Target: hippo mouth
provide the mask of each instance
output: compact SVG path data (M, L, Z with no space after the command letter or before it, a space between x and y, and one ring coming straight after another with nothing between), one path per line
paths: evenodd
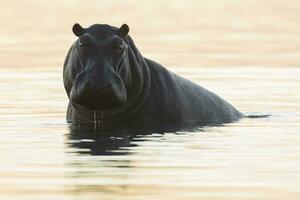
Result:
M109 110L117 108L122 106L126 101L126 94L122 95L104 94L88 94L90 95L82 94L75 94L71 92L70 100L73 104L92 110Z

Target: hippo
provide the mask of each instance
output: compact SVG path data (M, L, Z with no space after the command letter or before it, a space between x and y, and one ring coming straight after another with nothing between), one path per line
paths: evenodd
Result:
M135 45L132 38L128 35L129 31L129 26L125 23L119 28L105 24L95 24L85 29L77 23L73 25L72 32L78 37L69 50L65 59L63 70L63 80L65 89L69 99L67 114L67 121L71 123L88 123L92 124L97 123L110 124L114 126L120 125L133 127L137 126L141 127L166 126L194 126L206 124L215 124L232 122L241 118L244 115L226 101L214 93L170 71L158 63L150 59L143 57Z

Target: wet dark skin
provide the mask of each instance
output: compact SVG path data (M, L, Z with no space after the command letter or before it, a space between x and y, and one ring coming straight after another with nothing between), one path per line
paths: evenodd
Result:
M63 76L65 89L70 100L67 113L67 121L74 123L93 123L99 119L106 124L115 125L126 127L151 127L174 126L184 127L220 123L231 122L239 119L243 116L239 111L223 99L193 82L186 79L168 70L158 63L142 56L129 35L129 27L125 24L118 28L109 25L97 24L91 26L87 28L83 28L78 24L73 25L73 33L78 37L71 47L66 57L64 65Z

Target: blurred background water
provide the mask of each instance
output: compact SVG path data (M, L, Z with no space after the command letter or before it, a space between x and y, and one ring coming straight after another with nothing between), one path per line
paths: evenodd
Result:
M78 200L89 199L207 199L300 199L300 193L300 64L300 2L295 0L280 1L272 0L250 0L236 1L232 0L156 1L81 1L77 0L61 1L34 0L22 1L1 1L0 13L0 136L0 199L74 199ZM142 54L162 64L171 70L215 92L246 113L256 113L271 114L269 118L243 119L237 122L220 126L202 127L192 132L185 131L166 133L120 132L112 134L108 132L81 130L76 127L70 127L64 119L68 100L63 89L62 78L62 66L67 50L75 39L71 32L71 27L76 21L86 27L94 23L105 23L118 26L126 22L130 27L130 33Z

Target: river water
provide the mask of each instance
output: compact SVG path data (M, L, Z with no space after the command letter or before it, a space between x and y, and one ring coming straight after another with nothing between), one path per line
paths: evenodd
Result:
M0 199L17 200L51 200L55 199L74 200L99 199L103 200L120 199L130 200L191 199L220 200L245 199L300 199L300 73L300 26L299 1L286 1L285 5L277 1L245 1L238 3L232 0L224 1L213 0L206 5L203 1L190 1L186 3L173 2L168 6L158 1L152 3L141 1L116 2L80 1L47 2L31 0L24 3L12 0L1 7L3 29L0 40L0 136ZM127 21L132 27L131 34L143 54L165 65L171 70L222 96L242 112L248 114L269 114L268 118L246 118L230 124L200 127L192 131L164 132L133 132L127 131L113 132L73 127L66 123L65 116L68 99L64 91L62 81L62 65L67 49L75 38L70 31L73 22L80 20L87 26L97 20L117 25ZM115 10L120 11L113 15L108 14ZM181 13L181 18L176 19L177 13ZM129 8L136 12L128 13ZM139 23L148 19L147 23ZM255 11L257 15L251 15Z

